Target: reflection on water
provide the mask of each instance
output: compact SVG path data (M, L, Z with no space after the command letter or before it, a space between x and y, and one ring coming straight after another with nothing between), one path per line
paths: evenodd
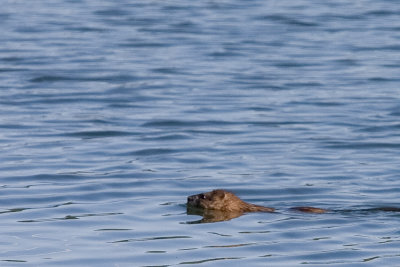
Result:
M203 218L201 220L186 222L190 224L199 223L208 223L226 221L236 218L244 214L244 212L238 211L229 211L209 210L205 210L196 208L188 207L187 210L187 214L190 215L198 215L202 217Z

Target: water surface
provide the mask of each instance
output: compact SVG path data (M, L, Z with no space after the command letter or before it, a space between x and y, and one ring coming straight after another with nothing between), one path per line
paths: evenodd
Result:
M208 266L295 266L301 264L339 266L399 266L400 232L399 213L372 210L380 206L399 206L400 112L399 82L400 64L399 4L395 1L234 1L96 1L65 0L61 1L6 1L0 11L0 152L0 261L2 266L168 266L185 265ZM221 187L233 191L247 201L277 208L277 213L256 213L219 223L189 224L201 217L186 214L186 196ZM289 211L290 206L311 205L333 210L326 214L306 214Z

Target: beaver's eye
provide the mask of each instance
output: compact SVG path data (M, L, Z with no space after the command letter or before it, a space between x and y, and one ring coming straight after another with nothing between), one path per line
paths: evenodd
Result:
M204 194L200 194L199 198L200 196L200 199L206 199L206 196Z

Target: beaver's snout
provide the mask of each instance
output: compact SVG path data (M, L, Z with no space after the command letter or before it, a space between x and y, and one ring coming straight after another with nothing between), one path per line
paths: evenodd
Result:
M198 195L192 195L187 198L187 203L192 206L197 206L199 201L199 199Z
M198 199L197 195L191 195L193 196L189 196L187 199L188 202L193 202Z

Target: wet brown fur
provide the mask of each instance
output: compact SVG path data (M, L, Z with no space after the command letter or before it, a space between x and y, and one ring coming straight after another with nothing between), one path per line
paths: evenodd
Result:
M291 208L291 209L303 212L312 213L323 213L327 212L327 210L319 208L311 207L293 207L295 208Z
M203 193L195 195L189 196L187 202L188 206L196 208L200 208L206 210L216 210L226 212L238 212L242 213L249 212L273 212L276 210L274 208L266 207L248 203L242 200L234 194L230 192L221 189L217 189L210 192ZM319 208L309 207L295 207L291 209L303 212L314 213L324 213L327 211Z

